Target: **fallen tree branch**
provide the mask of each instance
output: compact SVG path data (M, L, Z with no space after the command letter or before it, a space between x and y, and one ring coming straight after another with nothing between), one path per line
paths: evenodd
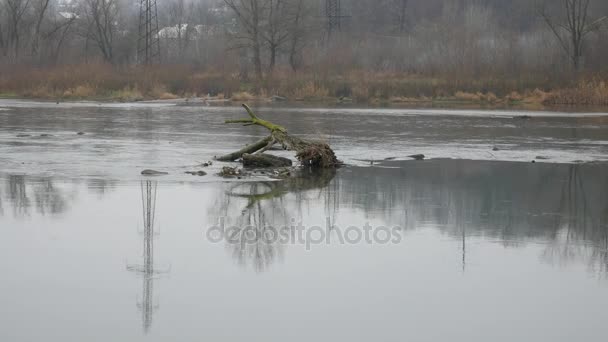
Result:
M261 149L265 148L272 141L272 137L267 137L253 144L247 146L240 150L220 157L216 157L216 160L221 161L229 162L238 160L245 154L252 154Z
M286 129L281 126L277 125L261 119L257 117L249 107L245 104L241 105L244 107L251 118L250 119L228 120L225 122L228 124L238 123L242 123L246 126L253 125L258 125L266 128L271 131L281 131L286 132Z
M336 158L335 154L328 144L321 142L314 142L305 140L288 134L287 130L281 126L259 118L246 104L242 104L250 117L249 119L227 120L226 124L243 124L246 126L257 125L265 128L270 131L270 136L231 154L216 159L223 161L234 161L240 158L245 154L263 153L275 144L281 144L283 149L296 152L296 157L303 166L308 166L318 168L328 168L340 166L340 161Z

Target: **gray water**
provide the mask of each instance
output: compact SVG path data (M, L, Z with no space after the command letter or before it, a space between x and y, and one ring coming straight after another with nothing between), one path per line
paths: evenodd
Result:
M223 125L224 119L244 116L240 108L160 105L49 104L5 100L0 106L0 341L131 341L257 340L434 341L604 341L608 286L608 163L608 114L585 114L391 109L297 108L260 108L263 117L288 126L293 133L329 141L347 165L337 171L303 172L281 183L260 177L247 181L224 181L213 174L224 164L218 163L207 169L209 176L195 177L182 174L216 155L233 150L265 133L257 128ZM138 174L144 167L170 172L168 176L147 179ZM410 162L405 156L421 152L433 159ZM355 236L370 226L372 239ZM231 238L218 236L220 222ZM533 115L531 120L512 119L521 115ZM287 239L267 239L271 232Z

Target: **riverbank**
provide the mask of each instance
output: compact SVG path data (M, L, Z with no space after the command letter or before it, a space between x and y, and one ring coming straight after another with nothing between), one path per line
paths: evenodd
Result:
M114 67L103 64L89 64L48 68L17 67L3 70L0 79L0 98L15 98L42 99L57 101L90 100L103 101L132 102L148 100L175 100L183 98L200 98L213 102L279 102L384 104L426 104L503 106L520 105L530 107L548 105L567 105L608 106L608 86L602 77L581 76L577 79L552 79L538 75L521 75L514 77L450 75L432 76L402 73L377 73L357 71L339 73L309 71L300 73L278 70L262 82L256 82L246 75L224 70L212 71L200 71L188 66L138 67Z

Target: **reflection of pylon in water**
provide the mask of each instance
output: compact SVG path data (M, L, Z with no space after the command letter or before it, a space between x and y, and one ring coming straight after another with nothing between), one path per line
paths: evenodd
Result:
M143 264L139 265L129 265L128 270L141 274L143 279L142 300L136 305L142 311L143 330L147 333L151 328L153 312L159 307L154 302L153 294L154 276L159 273L154 266L154 226L156 203L156 197L157 183L150 181L141 182L141 191L144 229L143 232Z

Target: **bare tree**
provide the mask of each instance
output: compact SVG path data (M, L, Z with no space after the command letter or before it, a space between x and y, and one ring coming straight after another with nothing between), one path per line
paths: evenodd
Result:
M31 52L32 56L38 55L39 51L39 47L41 36L41 30L43 22L49 6L50 0L35 0L33 7L34 7L35 16L35 20L36 20L33 34L32 39L31 48Z
M6 39L3 39L2 44L4 47L3 54L16 61L19 56L21 39L22 35L25 30L24 19L26 14L30 8L30 0L5 0L4 5L4 10L7 22L6 35Z
M66 39L69 35L72 29L75 25L77 17L75 13L71 13L67 15L67 17L53 23L52 27L45 33L43 37L46 40L50 40L53 36L55 41L51 44L49 54L50 59L49 62L52 63L56 63L57 61L63 45Z
M304 15L306 14L304 4L304 0L295 0L293 8L294 13L292 23L290 30L290 38L289 61L291 67L293 71L297 70L301 63L301 52L304 38L305 34L305 30L302 24L304 21Z
M192 24L192 17L194 9L193 3L186 4L185 0L174 0L168 3L168 12L170 24L175 28L175 35L168 34L167 40L176 40L177 44L177 58L182 61L184 61L185 53L195 33L195 29Z
M580 70L582 66L584 42L587 36L591 33L598 30L608 19L606 16L594 20L590 18L589 8L591 0L562 0L562 5L561 9L564 13L565 19L560 21L557 20L548 14L544 2L539 7L539 12L542 17L553 33L558 40L561 46L568 55L575 70Z
M116 30L116 22L118 15L118 8L116 0L85 0L83 13L84 12L86 20L86 26L84 34L86 39L94 42L101 52L104 60L110 63L114 61L113 43Z
M259 83L263 78L262 67L262 57L261 53L262 45L262 20L266 8L264 0L224 0L224 2L235 14L240 30L235 34L235 38L240 42L240 47L244 47L251 50L253 54L253 61L256 77Z
M264 28L262 36L268 46L270 59L269 66L269 70L271 73L276 64L277 55L280 48L288 41L289 35L288 24L289 26L288 1L286 0L268 0L268 9L267 14L268 16L265 22L266 24Z

